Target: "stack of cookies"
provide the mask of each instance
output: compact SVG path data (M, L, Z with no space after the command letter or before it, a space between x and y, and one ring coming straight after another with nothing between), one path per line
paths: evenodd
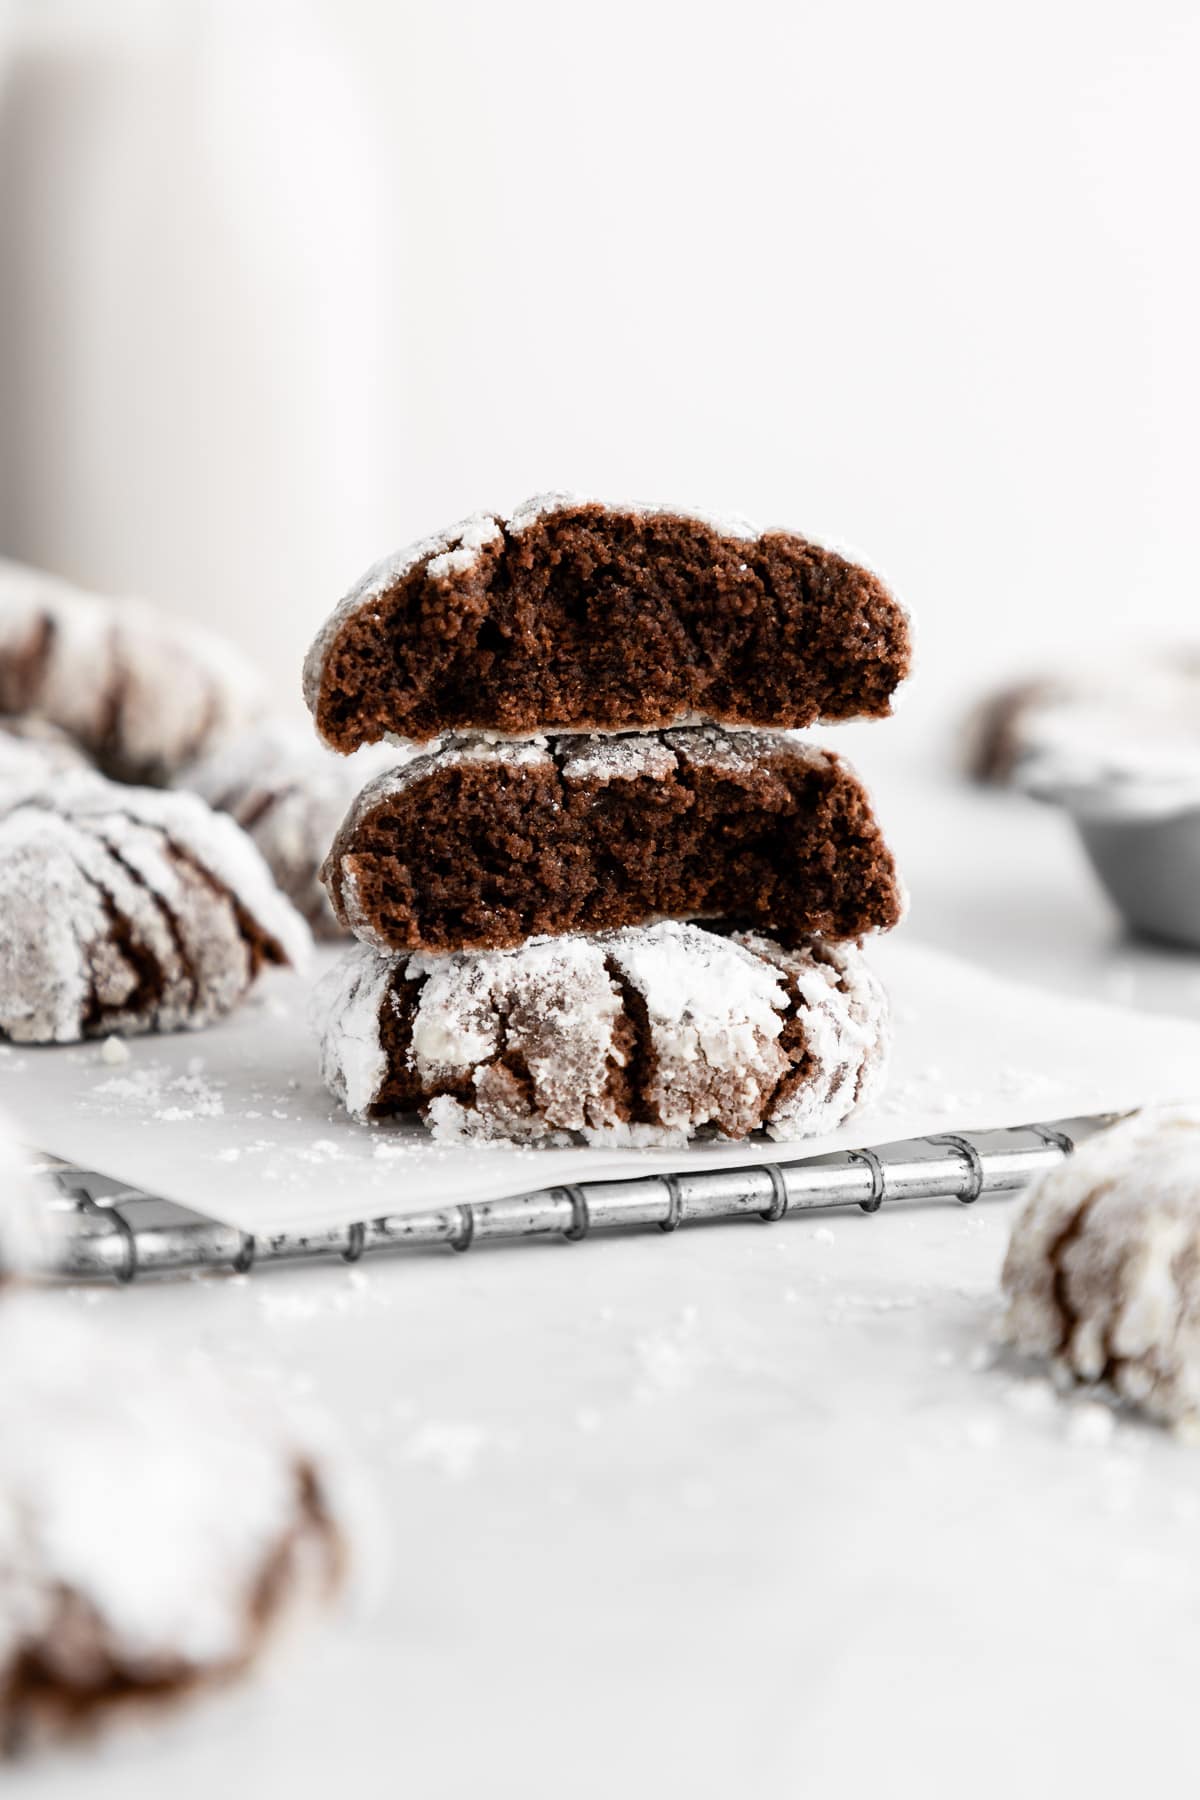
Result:
M826 721L884 716L911 660L907 615L874 575L795 535L666 509L613 507L559 495L534 499L507 520L481 514L376 566L336 609L306 659L305 695L322 739L342 754L384 738L425 752L366 785L344 820L322 872L335 914L358 941L320 985L315 1008L325 1082L357 1118L419 1111L436 1135L532 1140L559 1134L605 1144L678 1143L699 1132L796 1138L833 1129L865 1098L886 1062L886 1000L859 947L863 935L893 926L903 910L898 875L861 783L841 757L786 734Z

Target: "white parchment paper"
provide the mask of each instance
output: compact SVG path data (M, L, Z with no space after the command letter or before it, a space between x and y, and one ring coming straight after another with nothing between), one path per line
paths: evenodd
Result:
M127 1040L128 1061L99 1045L36 1049L0 1046L0 1102L28 1144L156 1192L255 1233L492 1198L585 1178L783 1160L943 1131L991 1128L1200 1097L1200 1025L1057 997L1004 981L900 936L872 945L871 956L892 993L896 1041L889 1089L835 1134L779 1145L761 1136L738 1144L707 1143L666 1151L438 1145L417 1121L371 1127L351 1122L320 1085L305 1015L309 983L291 975L270 976L238 1015L205 1033Z

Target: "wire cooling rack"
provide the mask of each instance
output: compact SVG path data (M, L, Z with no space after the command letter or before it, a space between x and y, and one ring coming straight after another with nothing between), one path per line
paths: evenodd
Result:
M574 1241L612 1231L651 1226L668 1233L685 1224L750 1217L773 1222L821 1209L855 1207L871 1213L888 1203L950 1199L969 1204L985 1196L1014 1193L1071 1154L1076 1144L1113 1122L1109 1114L991 1131L943 1134L802 1160L552 1187L510 1197L411 1213L386 1214L330 1228L255 1235L105 1175L50 1156L38 1156L34 1170L45 1186L52 1221L50 1272L74 1280L111 1279L122 1283L149 1276L204 1270L245 1272L274 1264L321 1260L351 1262L386 1252L449 1248L461 1252L488 1241L556 1237Z

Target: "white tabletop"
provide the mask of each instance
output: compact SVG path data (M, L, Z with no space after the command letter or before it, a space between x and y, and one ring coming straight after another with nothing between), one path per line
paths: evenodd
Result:
M269 1678L149 1734L4 1777L13 1794L200 1800L220 1794L469 1796L630 1794L1109 1793L1134 1781L1147 1792L1159 1762L1178 1792L1195 1772L1191 1645L1200 1608L1200 1461L1154 1429L1058 1401L1044 1381L991 1356L997 1277L1015 1201L711 1227L571 1245L531 1245L78 1294L97 1317L136 1317L161 1358L197 1342L324 1405L375 1481L391 1566L373 1608L306 1639ZM1024 978L1168 1011L1200 1014L1200 961L1124 943L1059 819L1029 806L895 778L880 796L914 895L911 932Z

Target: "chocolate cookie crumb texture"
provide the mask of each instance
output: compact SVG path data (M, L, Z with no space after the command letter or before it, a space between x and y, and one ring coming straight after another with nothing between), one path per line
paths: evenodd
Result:
M538 496L507 519L481 514L377 564L337 608L308 653L304 691L320 735L339 752L388 736L421 744L446 735L494 734L522 738L545 732L653 730L699 722L794 729L824 721L887 716L895 689L909 671L911 644L908 616L875 575L797 535L663 508L610 506L565 495Z
M359 796L336 839L324 871L335 913L346 928L378 949L439 951L516 946L530 936L612 930L661 918L719 918L768 929L787 941L816 934L841 941L895 925L904 905L896 870L861 783L835 754L772 733L729 733L709 727L633 736L556 738L542 745L455 745L376 779Z

